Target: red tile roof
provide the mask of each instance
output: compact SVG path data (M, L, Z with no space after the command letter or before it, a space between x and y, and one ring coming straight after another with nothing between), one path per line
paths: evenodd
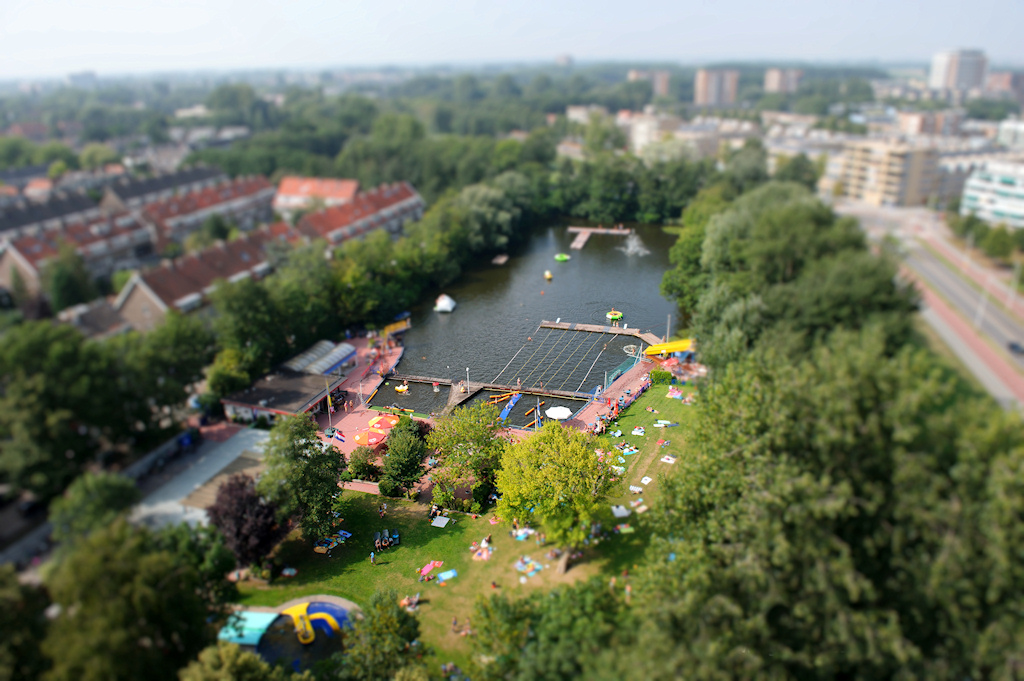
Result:
M312 197L346 201L352 200L357 194L359 187L359 181L350 179L312 178L294 176L286 176L279 182L278 191L279 196Z
M265 178L259 176L248 178L240 178L186 194L154 202L146 206L143 211L148 218L161 225L167 220L201 211L216 205L259 193L273 187Z
M119 213L106 217L102 217L86 222L78 222L70 224L59 230L45 231L38 235L26 235L11 241L10 246L14 248L38 270L44 260L58 255L60 243L70 243L88 262L89 256L88 248L98 243L145 229L145 226L129 213Z
M297 229L303 234L312 238L327 238L331 233L367 218L373 227L378 222L384 222L384 217L376 215L386 209L408 199L418 196L414 189L406 182L380 186L375 189L358 194L350 203L325 209L305 216L300 220Z

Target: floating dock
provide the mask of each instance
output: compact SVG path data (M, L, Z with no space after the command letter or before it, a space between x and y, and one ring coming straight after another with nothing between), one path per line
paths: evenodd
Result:
M605 228L601 227L597 228L573 226L569 226L567 231L577 233L576 237L570 246L571 249L580 250L584 247L591 235L596 234L627 236L634 233L632 229L618 228Z
M498 265L498 266L506 264L509 258L508 254L501 254L494 257L491 261L493 265Z

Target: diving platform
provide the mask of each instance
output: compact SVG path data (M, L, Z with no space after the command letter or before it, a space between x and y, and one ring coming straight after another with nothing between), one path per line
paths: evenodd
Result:
M571 249L580 250L584 247L591 235L596 234L627 236L634 233L633 229L617 228L606 228L600 227L596 228L576 226L570 226L567 230L577 235L570 246Z
M662 338L649 332L642 332L638 329L632 328L592 324L542 321L538 328L558 329L562 330L600 333L632 336L637 338L649 345L656 345L662 343Z

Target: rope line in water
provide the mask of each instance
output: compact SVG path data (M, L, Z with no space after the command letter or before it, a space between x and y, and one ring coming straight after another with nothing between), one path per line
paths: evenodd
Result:
M564 386L568 383L572 376L596 345L602 341L602 334L594 334L596 339L584 352L577 363L565 378L558 389L560 390L564 389ZM574 355L570 355L559 368L559 373L567 362L571 360Z
M542 370L540 377L536 380L538 381L542 380L545 375L549 375L551 370L562 354L572 346L573 342L579 335L580 331L575 331L573 335L569 337L565 344L556 356L551 361L547 368Z
M529 374L526 375L523 381L523 385L535 386L537 381L530 383L540 367L551 353L558 347L562 337L568 335L563 332L559 337L554 340L551 346L540 360L536 366L530 370ZM523 366L523 371L530 367L528 363ZM544 342L546 343L549 337L546 337ZM518 372L515 377L518 377ZM553 328L552 333L555 331Z
M547 334L543 340L539 341L534 351L524 362L523 367L517 370L511 379L516 379L522 370L526 368L537 353L547 342L554 331L554 329L549 329Z
M494 379L492 380L491 384L498 384L498 378L504 373L519 354L526 346L525 343L510 360Z
M593 370L604 351L608 347L605 343L605 347L599 352L591 366L588 370L580 384L577 390L577 393L581 391L586 381L590 374Z

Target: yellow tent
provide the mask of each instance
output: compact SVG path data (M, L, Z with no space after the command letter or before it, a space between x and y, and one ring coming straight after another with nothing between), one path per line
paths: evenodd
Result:
M653 356L678 352L684 352L692 349L693 343L693 339L686 339L677 341L650 346L644 350L644 354L648 356Z

